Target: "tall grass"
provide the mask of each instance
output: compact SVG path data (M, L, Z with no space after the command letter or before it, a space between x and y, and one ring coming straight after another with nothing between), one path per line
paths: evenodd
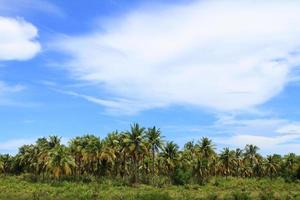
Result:
M272 180L268 179L256 179L220 178L216 178L204 186L198 185L182 185L175 186L166 182L152 186L140 184L133 187L125 185L117 180L89 180L88 182L82 181L72 181L68 180L54 181L35 182L30 180L25 180L24 176L2 176L0 179L0 199L7 200L71 200L86 200L90 199L109 200L223 200L249 200L253 199L270 200L275 199L277 200L300 199L300 183L288 183L281 179L276 179Z

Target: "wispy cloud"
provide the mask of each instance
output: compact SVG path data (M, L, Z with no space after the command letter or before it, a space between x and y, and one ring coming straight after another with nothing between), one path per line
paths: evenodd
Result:
M20 103L21 102L15 102L12 97L13 96L25 90L27 88L23 85L17 84L13 85L10 85L0 80L0 106L20 106L21 104L24 105L24 102ZM26 105L27 106L30 104Z
M135 10L120 18L109 19L90 33L84 35L59 38L55 41L53 48L58 49L72 58L62 64L67 69L78 79L99 84L99 91L103 88L108 91L114 96L136 102L135 105L141 104L146 106L140 106L141 110L163 105L166 106L174 104L207 107L223 111L247 109L264 103L282 91L284 87L289 81L289 75L295 65L299 63L300 55L294 53L300 48L300 29L298 25L300 21L300 3L295 1L266 1L262 2L244 1L195 1L187 5L183 5L146 9Z
M105 107L108 114L115 115L121 115L119 114L126 115L131 115L135 114L141 110L148 109L149 104L144 105L142 104L137 103L136 101L132 101L124 99L118 99L108 100L97 97L92 96L78 93L73 91L62 90L58 89L52 89L63 94L70 95L72 96L81 98L88 101Z
M27 124L31 124L36 122L36 120L30 119L27 119L23 120L23 123Z
M57 6L50 1L42 0L0 0L0 10L2 14L9 15L14 15L18 14L18 15L22 14L31 13L34 11L40 12L49 13L55 16L59 16L61 17L65 15L65 14L62 10L62 9Z
M0 96L2 92L6 92L13 93L23 91L26 87L22 85L16 85L10 86L12 85L7 85L7 84L1 81L0 82Z

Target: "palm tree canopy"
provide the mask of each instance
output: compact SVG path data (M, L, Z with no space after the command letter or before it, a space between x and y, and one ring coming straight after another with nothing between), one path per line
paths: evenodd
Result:
M204 158L209 159L215 152L214 153L215 147L215 145L211 142L213 141L207 138L208 137L203 137L198 143L200 152Z

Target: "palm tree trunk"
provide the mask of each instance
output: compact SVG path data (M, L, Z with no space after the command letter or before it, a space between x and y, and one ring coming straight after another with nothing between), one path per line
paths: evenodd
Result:
M133 177L134 183L137 183L137 160L135 155L133 161L134 166L134 170Z
M155 172L155 152L153 148L152 151L152 163L153 161L152 166L152 175L154 178Z

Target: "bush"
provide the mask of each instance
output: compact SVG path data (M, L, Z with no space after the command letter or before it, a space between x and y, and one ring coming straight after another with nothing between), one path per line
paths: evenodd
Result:
M252 199L250 194L246 192L237 191L232 193L232 198L230 199L235 200L250 200Z
M172 180L173 184L178 185L183 185L188 183L191 178L191 173L190 171L185 169L181 167L179 167L177 166L174 171L173 175L172 176Z
M300 180L300 165L297 170L296 175L295 175L298 180Z
M138 194L135 199L136 200L172 200L172 199L169 195L168 193L162 193L153 192L149 193L143 194Z
M32 195L32 199L35 200L40 200L48 198L47 197L47 193L44 193L46 192L41 190L37 190L33 192Z
M35 183L39 181L39 180L38 176L30 173L24 173L26 174L22 174L20 177L21 179L29 182Z
M262 200L275 200L275 197L274 192L270 191L264 191L259 194L259 199Z
M171 184L170 178L169 177L161 176L155 176L151 178L150 181L150 185L151 185L158 188L162 188Z
M219 200L220 199L218 195L219 194L211 193L213 194L209 194L206 198L208 200Z

